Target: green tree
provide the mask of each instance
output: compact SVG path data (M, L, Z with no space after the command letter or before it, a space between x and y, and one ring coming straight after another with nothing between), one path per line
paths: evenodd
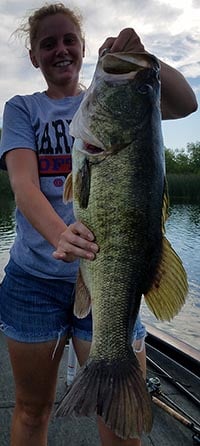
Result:
M187 153L183 152L185 151L183 149L182 151L176 154L176 173L185 174L189 173L191 171L190 166L190 161Z
M166 172L169 173L176 173L176 159L175 154L172 149L166 148L165 150L165 154Z
M190 167L193 173L200 174L200 141L199 141L195 143L189 143L187 144L187 148L189 155L189 159Z

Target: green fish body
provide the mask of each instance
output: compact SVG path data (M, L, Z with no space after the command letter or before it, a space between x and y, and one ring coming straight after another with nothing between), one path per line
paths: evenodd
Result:
M164 236L164 223L167 217L167 195L164 164L164 149L161 129L159 63L155 57L145 54L108 53L99 59L92 83L71 125L72 135L76 138L73 150L73 200L76 219L82 221L94 234L100 250L93 262L81 259L76 288L75 312L80 317L84 317L88 312L91 305L93 318L93 339L90 355L86 365L80 369L72 385L59 406L57 414L64 415L71 412L88 416L95 412L102 417L105 423L122 439L141 437L142 430L150 432L152 424L151 402L135 355L132 348L132 333L141 302L141 296L145 295L148 304L156 316L162 319L170 319L178 312L184 302L187 291L187 283L185 271L180 260Z

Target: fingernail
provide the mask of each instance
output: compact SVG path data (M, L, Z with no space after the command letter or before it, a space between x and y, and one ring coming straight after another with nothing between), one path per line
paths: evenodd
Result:
M100 56L102 57L111 50L109 49L111 48L105 48L101 51L101 55Z
M94 235L90 233L87 234L88 240L93 241L94 239Z
M87 257L89 260L94 260L95 258L95 254L91 253L89 253L88 252Z
M92 244L91 246L92 252L93 250L96 254L97 253L99 249L97 245L96 244Z

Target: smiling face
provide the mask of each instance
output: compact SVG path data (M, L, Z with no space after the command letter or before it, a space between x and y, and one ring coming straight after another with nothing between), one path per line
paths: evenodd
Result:
M65 94L69 95L73 95L77 94L78 88L79 74L81 67L84 54L84 41L77 26L73 22L66 14L58 13L56 14L47 16L41 20L38 30L34 46L30 52L30 57L33 64L36 68L39 67L44 76L48 86L47 94L51 97L60 96L61 91L65 90Z

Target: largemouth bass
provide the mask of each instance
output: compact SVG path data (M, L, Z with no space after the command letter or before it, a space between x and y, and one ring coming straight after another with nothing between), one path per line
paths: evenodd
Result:
M93 324L93 340L88 361L79 371L74 381L58 407L57 415L64 415L74 412L79 415L89 416L95 412L102 417L107 426L122 439L141 437L142 431L151 431L152 422L151 403L140 368L132 347L132 332L143 294L156 317L169 320L178 312L184 303L187 292L187 278L181 261L169 244L164 234L164 224L167 217L168 202L165 175L163 139L161 129L160 102L160 65L156 58L148 54L107 53L99 59L93 80L78 111L71 124L71 133L75 138L73 153L72 173L74 210L76 218L84 223L95 235L99 250L95 260L91 262L80 259L80 270L76 286L75 313L80 317L84 317L92 306ZM70 177L68 178L65 191L66 197L70 199L71 187Z

